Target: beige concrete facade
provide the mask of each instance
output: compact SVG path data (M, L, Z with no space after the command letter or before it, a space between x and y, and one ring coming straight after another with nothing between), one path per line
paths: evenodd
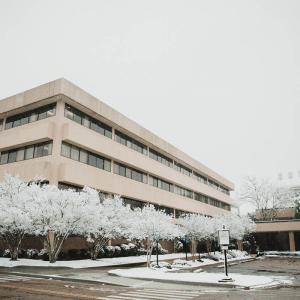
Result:
M216 215L229 212L223 208L186 197L114 173L113 163L117 162L163 180L169 183L209 197L231 207L232 201L228 192L234 189L234 184L136 123L63 78L54 81L0 101L0 120L3 120L3 127L0 133L0 152L3 153L8 150L47 141L53 141L52 154L46 156L4 164L0 165L0 180L5 173L17 174L26 179L31 180L38 176L45 178L52 184L65 183L80 186L88 185L104 192L123 195L122 196L144 202L157 204L177 210L202 213L208 215ZM194 177L184 174L126 146L117 142L114 137L116 129L146 146L175 161L210 180L222 187L223 191L201 182ZM71 159L61 155L63 141L111 160L112 167L110 172ZM56 110L55 115L44 119L5 130L6 118L41 107L50 103L56 103ZM112 127L112 138L107 137L70 119L65 116L65 107L66 103L86 114Z

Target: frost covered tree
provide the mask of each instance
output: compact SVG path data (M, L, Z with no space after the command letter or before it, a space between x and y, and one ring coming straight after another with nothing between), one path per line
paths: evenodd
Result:
M104 246L108 244L109 240L114 239L126 238L128 235L129 226L129 222L131 218L132 212L129 207L124 206L122 198L120 196L116 196L113 198L108 198L104 199L102 203L98 205L96 209L91 213L89 222L85 224L84 228L82 228L81 234L85 236L91 255L91 259L96 260L98 256L100 251Z
M152 205L148 205L141 208L135 208L133 212L133 216L131 220L131 226L129 236L129 238L139 240L146 240L147 260L147 267L150 267L151 256L154 245L161 240L172 240L182 235L178 225L174 224L172 216L166 214L164 210L158 210Z
M230 233L230 238L234 239L241 243L245 235L255 231L256 226L254 222L247 216L240 216L233 214L226 214L215 219L216 223L216 227L218 231L219 230L223 228L222 227L224 224L227 230L228 229Z
M239 197L241 201L247 201L255 206L258 214L259 219L264 220L268 220L276 218L277 215L280 208L288 207L293 205L293 194L292 190L284 187L280 187L274 184L267 180L260 180L255 177L247 177L244 182L241 189Z
M179 219L178 222L182 227L182 231L184 232L184 235L188 237L191 242L191 248L192 260L195 261L195 257L197 249L197 242L204 240L210 242L212 237L215 233L214 219L198 214L186 214Z
M0 184L0 236L7 242L10 252L11 260L17 260L19 248L24 235L30 231L32 226L32 203L28 199L28 184L17 176L5 175L3 180Z
M54 263L57 259L63 245L63 242L72 234L78 233L89 221L90 215L97 203L97 197L95 197L95 191L86 187L80 192L76 192L73 190L60 190L58 187L51 185L40 187L36 185L31 185L31 196L34 200L35 205L34 210L33 233L38 236L43 238L49 257L49 262Z

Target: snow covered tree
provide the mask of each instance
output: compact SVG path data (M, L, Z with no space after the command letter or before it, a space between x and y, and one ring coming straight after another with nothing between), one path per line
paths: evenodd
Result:
M210 241L215 232L213 219L199 214L186 214L178 220L178 223L182 225L182 230L184 233L184 235L188 237L191 242L191 248L192 260L195 261L195 257L197 248L197 242L202 241L200 240Z
M64 242L69 236L71 234L75 234L89 222L89 217L97 202L97 197L95 197L95 191L89 188L85 187L80 193L72 190L59 190L56 186L50 185L40 187L36 185L31 185L31 196L34 200L35 206L34 210L35 216L33 223L34 226L33 231L35 235L43 238L48 252L49 260L52 264L56 261L61 250Z
M293 206L294 203L293 198L293 190L286 188L277 186L267 180L259 180L254 177L247 177L241 189L239 197L241 201L247 201L255 206L257 213L258 218L262 220L271 220L276 218L279 209L286 207Z
M141 209L135 207L133 216L131 220L131 226L129 234L129 238L134 239L141 240L139 241L146 240L147 260L147 267L151 266L150 265L152 251L155 243L157 243L161 240L172 240L182 235L178 225L174 224L172 216L167 215L164 210L156 210L153 205L147 205Z
M17 260L19 248L24 235L30 231L32 224L32 214L31 203L28 199L28 184L17 176L5 175L3 180L0 184L0 236L7 242L10 252L11 260Z
M216 218L216 226L217 230L221 230L223 225L225 225L226 229L228 229L230 233L230 238L234 239L241 243L245 235L254 231L256 226L254 222L247 216L240 216L233 214L227 214Z
M100 251L111 239L126 238L128 235L129 225L129 221L131 217L132 212L129 207L124 206L122 198L120 196L116 196L113 198L107 198L99 205L97 205L97 208L91 213L89 221L82 229L82 233L85 237L91 254L91 259L96 260L98 256Z

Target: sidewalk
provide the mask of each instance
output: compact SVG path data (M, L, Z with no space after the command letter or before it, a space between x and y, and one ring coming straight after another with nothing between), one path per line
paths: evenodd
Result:
M0 267L17 267L21 266L40 267L56 268L59 267L72 268L76 269L81 268L95 268L100 267L121 266L128 265L141 264L146 263L146 255L140 256L119 257L109 258L105 258L99 259L94 261L90 259L78 260L62 261L58 261L53 264L47 261L32 259L20 259L17 261L12 261L8 258L0 258ZM165 261L177 259L185 259L185 253L173 253L169 254L159 255L159 259L160 261L164 260ZM156 256L152 254L151 261L156 261ZM189 253L187 257L192 257Z
M138 262L132 263L132 259L130 264L123 262L123 265L109 264L106 261L106 266L97 267L81 268L57 267L49 266L51 267L31 266L19 266L15 268L7 268L0 270L1 273L21 275L32 277L56 280L76 281L86 283L93 283L106 284L130 287L146 287L150 288L158 285L164 288L174 288L174 284L178 289L178 285L183 289L187 288L186 284L183 282L164 282L146 279L144 278L129 278L109 275L108 271L121 268L125 270L137 264L141 265L143 262ZM206 264L202 264L201 267L215 266L218 265L223 264L223 262L216 262L212 261ZM160 260L174 259L174 254L169 255L161 255L159 258ZM196 288L199 287L199 282L191 284L188 288L198 289ZM244 259L242 260L235 260L231 263L236 263L240 261L246 261L249 259ZM205 286L218 286L218 285L205 284ZM131 257L135 259L139 257ZM154 256L153 260L157 258Z

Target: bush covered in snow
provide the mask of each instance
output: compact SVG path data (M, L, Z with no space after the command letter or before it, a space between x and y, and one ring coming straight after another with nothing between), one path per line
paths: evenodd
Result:
M175 250L175 252L182 252L184 247L183 248L183 244L180 240L176 240L174 244Z
M154 263L153 261L150 265L151 268L154 269L172 269L172 267L170 263L164 262L159 262L158 266L156 260Z
M172 268L176 268L178 269L190 267L192 265L191 261L188 261L180 259L175 259L177 260L174 260L172 264Z
M168 250L164 249L161 245L162 244L158 243L158 254L164 255L162 254L168 254ZM155 244L155 247L153 249L153 254L156 254L157 248Z

